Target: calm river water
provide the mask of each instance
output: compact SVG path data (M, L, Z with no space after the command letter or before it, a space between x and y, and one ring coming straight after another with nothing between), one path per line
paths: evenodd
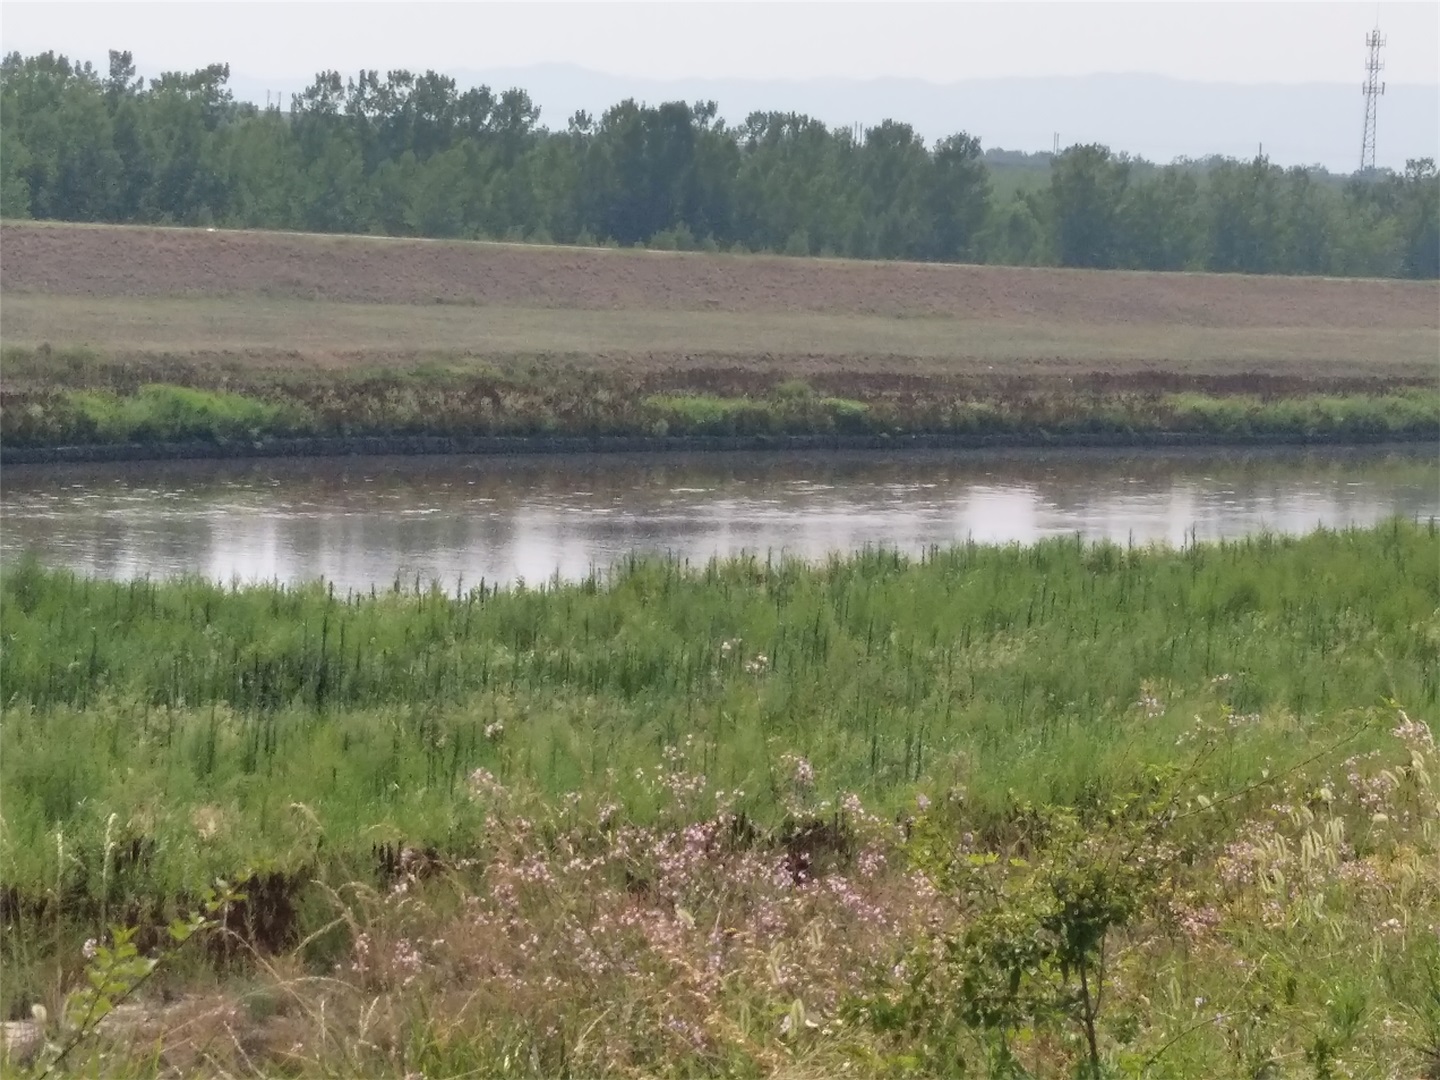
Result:
M345 589L434 580L446 586L580 577L637 550L674 554L695 563L744 550L815 558L875 545L914 551L959 541L1009 542L1070 533L1134 543L1230 537L1266 529L1285 532L1368 523L1396 514L1411 518L1440 517L1440 457L1433 446L1248 452L1055 452L640 456L513 458L365 458L217 463L7 468L0 482L0 555L7 563L26 550L89 574L117 578L195 573L214 579L297 581L322 577Z

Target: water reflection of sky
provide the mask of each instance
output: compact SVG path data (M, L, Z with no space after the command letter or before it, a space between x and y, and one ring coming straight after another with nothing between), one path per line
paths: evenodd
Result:
M1401 516L1440 516L1440 463L1431 447L1403 450L1212 453L845 456L535 459L411 459L7 470L0 496L0 554L8 560L24 549L95 575L119 578L195 573L220 581L329 579L345 589L436 580L445 585L581 577L638 550L671 554L694 563L742 551L813 558L880 545L912 551L962 541L1005 543L1076 533L1120 542L1181 544L1268 529L1292 533Z

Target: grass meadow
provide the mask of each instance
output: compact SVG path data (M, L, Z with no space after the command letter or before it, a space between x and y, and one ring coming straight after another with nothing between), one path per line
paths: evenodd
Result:
M742 558L695 568L639 557L583 582L444 590L409 581L359 596L329 588L86 580L23 562L0 578L0 905L0 1006L12 1022L31 1017L22 1056L34 1072L118 1075L1348 1077L1440 1076L1440 779L1431 728L1440 700L1440 528L1396 520L1374 528L1149 549L1058 539L1023 547L957 546L912 559L877 549L815 565Z

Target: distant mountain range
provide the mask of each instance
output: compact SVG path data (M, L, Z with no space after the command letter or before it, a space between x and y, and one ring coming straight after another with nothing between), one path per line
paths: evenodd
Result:
M653 103L665 100L715 100L727 121L737 123L754 110L804 112L831 125L871 125L888 118L904 120L930 141L962 130L979 137L984 147L1035 152L1051 149L1058 133L1061 146L1094 141L1157 162L1216 154L1248 159L1261 150L1277 165L1318 165L1347 174L1358 167L1363 110L1359 75L1353 83L1271 84L1203 83L1139 74L961 80L946 85L905 78L784 80L710 79L661 80L605 74L570 65L541 66L450 72L461 86L523 87L541 107L544 126L561 129L577 109L597 115L627 96ZM1422 84L1390 84L1378 108L1377 164L1400 169L1407 158L1440 157L1440 86ZM267 91L287 96L309 82L309 78L262 81L235 72L230 81L236 97L264 104Z

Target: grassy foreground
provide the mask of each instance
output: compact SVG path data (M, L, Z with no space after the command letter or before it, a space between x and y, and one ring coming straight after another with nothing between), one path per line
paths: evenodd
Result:
M44 1005L44 1037L27 1044L38 1069L317 1075L1413 1076L1440 1070L1440 797L1431 729L1440 690L1440 529L1395 521L1373 529L1143 551L1057 540L1023 548L957 547L914 560L876 551L818 566L737 560L694 569L636 560L604 580L524 589L339 596L329 590L87 581L27 564L8 568L0 585L2 1005L12 1019ZM242 895L203 909L200 889L223 874ZM153 930L190 914L197 944L175 944ZM74 994L89 978L106 1003Z

